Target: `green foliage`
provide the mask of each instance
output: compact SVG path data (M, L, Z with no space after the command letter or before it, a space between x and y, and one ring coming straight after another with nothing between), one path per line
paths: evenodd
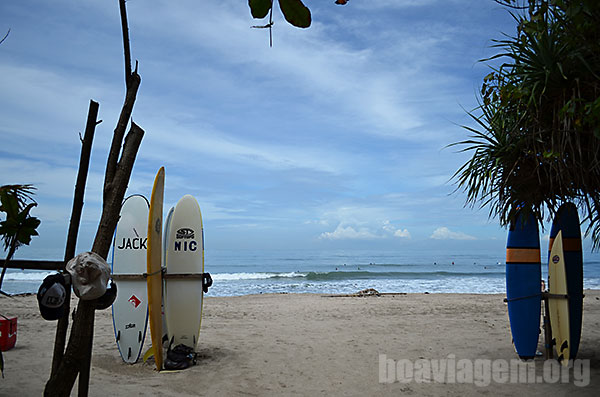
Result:
M32 198L34 187L30 185L6 185L0 187L0 212L4 212L6 216L5 220L0 222L0 237L3 241L5 250L9 249L0 277L0 288L1 288L8 263L18 248L23 244L27 245L31 242L31 238L38 235L36 228L41 224L40 220L29 215L31 209L38 204ZM26 203L30 200L34 202Z
M308 28L311 24L311 14L309 9L303 4L301 0L279 0L279 5L285 19L293 26L301 28ZM252 16L256 19L261 19L269 15L269 21L267 24L259 26L251 26L254 28L269 29L270 43L271 48L273 44L272 36L273 18L273 0L248 0L248 2Z
M296 27L301 28L306 28L310 27L312 20L311 13L308 7L307 8L301 0L278 0L280 10L287 22ZM270 37L270 45L272 46L273 9L274 0L248 0L248 3L252 17L256 19L263 19L269 16L269 20L266 24L258 26L251 26L254 28L269 29ZM342 5L346 5L349 0L336 0L334 4Z
M279 0L280 8L286 20L292 25L296 27L303 28L308 28L311 24L311 14L309 9L303 4L301 0Z
M29 185L8 185L0 187L0 210L6 214L6 219L0 222L0 235L4 244L4 249L15 249L24 244L27 245L31 242L31 238L38 235L36 228L42 223L38 218L30 216L30 210L38 204L34 202L27 204L31 197L33 187Z
M600 246L600 126L600 2L596 0L553 0L549 1L529 0L523 5L516 0L502 0L511 7L517 26L517 35L494 41L494 46L500 53L484 61L500 59L505 61L483 79L480 95L480 107L469 114L477 121L478 129L465 127L471 134L470 139L452 145L466 146L461 150L473 152L473 157L456 172L454 177L459 187L467 193L467 204L489 206L491 217L498 216L502 225L508 225L513 215L512 209L521 206L532 209L538 220L543 220L546 211L551 217L562 201L573 201L585 210L596 249Z
M252 17L256 19L261 19L266 17L272 7L272 0L249 0L249 5Z
M292 25L299 28L308 28L311 24L311 14L309 9L303 4L301 0L278 0L280 9L285 19ZM256 19L261 19L266 17L269 12L272 12L273 0L248 0L248 2L252 16ZM272 18L270 24L265 26L270 27L272 24Z

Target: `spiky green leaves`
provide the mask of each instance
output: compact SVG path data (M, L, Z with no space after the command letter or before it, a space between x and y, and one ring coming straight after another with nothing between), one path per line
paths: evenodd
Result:
M26 205L22 197L29 197L27 191L4 186L0 188L0 210L6 214L6 219L0 223L0 235L3 240L5 249L9 249L11 245L18 246L23 244L27 245L31 242L31 238L38 235L36 228L42 223L38 218L30 216L30 210L38 204L34 202Z
M577 2L530 0L528 10L514 17L517 23L517 35L494 41L499 53L485 61L503 58L504 62L483 79L478 115L470 113L478 126L465 128L472 133L470 139L457 143L473 154L472 158L460 168L454 176L459 188L467 192L467 204L479 203L490 208L490 216L499 216L501 224L507 224L513 214L512 208L523 204L533 210L539 221L546 210L551 217L563 201L575 202L587 213L584 218L588 222L595 248L600 249L600 96L600 42L597 38L600 34L600 3L596 0L581 0ZM508 4L514 4L517 0L502 0Z

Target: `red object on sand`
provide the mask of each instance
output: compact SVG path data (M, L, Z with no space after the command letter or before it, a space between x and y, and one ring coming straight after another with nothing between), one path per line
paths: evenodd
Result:
M0 351L6 351L12 349L15 345L17 337L17 317L10 318L0 315Z

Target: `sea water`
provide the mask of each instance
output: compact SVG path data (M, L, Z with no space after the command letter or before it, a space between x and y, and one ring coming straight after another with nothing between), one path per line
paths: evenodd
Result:
M205 255L205 271L211 274L214 282L207 296L227 296L269 293L309 293L342 294L354 293L367 288L373 288L380 292L433 293L505 293L505 251L459 254L448 252L357 250L322 250L318 251L302 250L206 250ZM7 294L36 293L43 279L55 272L8 269L1 289ZM584 252L584 288L600 289L600 254ZM542 266L543 277L547 279L547 266Z

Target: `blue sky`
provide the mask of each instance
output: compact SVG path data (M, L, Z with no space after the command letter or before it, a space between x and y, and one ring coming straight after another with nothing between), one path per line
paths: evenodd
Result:
M490 40L515 31L511 16L492 0L353 0L341 8L332 1L305 0L313 15L313 25L305 31L291 27L275 12L274 46L269 48L268 31L249 28L261 22L251 19L246 0L192 1L131 0L127 2L133 59L138 61L142 81L132 118L146 131L127 193L149 195L157 169L166 166L165 211L186 193L196 196L203 212L207 250L235 248L293 248L304 249L361 248L401 249L446 247L503 249L506 232L485 210L464 208L465 197L448 180L468 156L443 147L468 135L459 125L470 122L464 111L475 108L479 83L490 70L477 60L493 54ZM0 32L12 31L0 48L0 157L0 184L31 183L37 187L35 215L41 219L40 235L29 248L22 248L20 256L62 258L80 152L79 133L84 129L89 99L99 101L101 124L97 127L78 250L90 249L101 210L101 190L107 153L124 94L122 42L117 0L3 0L0 5Z

